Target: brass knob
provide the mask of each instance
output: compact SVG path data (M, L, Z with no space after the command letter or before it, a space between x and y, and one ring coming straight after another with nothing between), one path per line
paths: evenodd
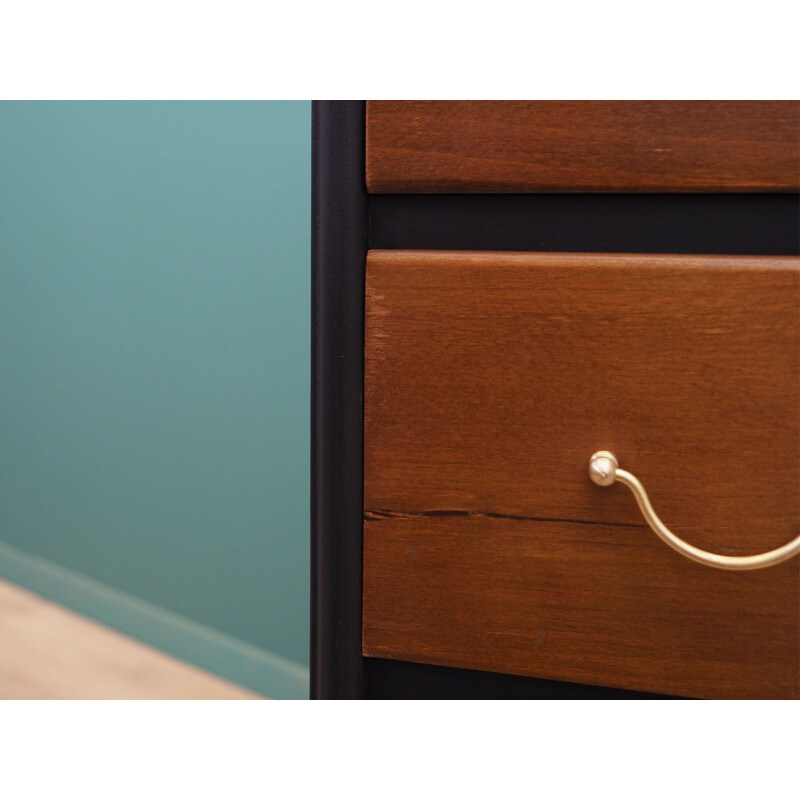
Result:
M654 511L644 487L634 475L619 467L619 463L614 454L608 451L597 451L591 456L589 464L589 476L594 483L600 486L609 486L617 481L624 484L631 490L648 525L667 545L688 558L703 564L725 570L754 570L776 565L800 553L800 536L778 548L764 553L748 556L727 556L704 551L682 540L668 529Z

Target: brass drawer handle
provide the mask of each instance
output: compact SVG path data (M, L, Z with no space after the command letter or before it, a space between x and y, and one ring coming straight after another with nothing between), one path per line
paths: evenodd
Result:
M648 525L667 545L688 558L703 564L725 570L754 570L776 565L800 553L800 536L778 548L761 554L739 557L727 556L704 551L689 544L678 537L667 528L655 513L643 485L633 474L619 468L618 461L612 452L598 451L591 456L589 464L589 474L592 481L599 486L611 486L616 480L624 484L631 490Z

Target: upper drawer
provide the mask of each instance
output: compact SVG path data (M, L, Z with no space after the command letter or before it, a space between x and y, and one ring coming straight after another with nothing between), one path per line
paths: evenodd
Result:
M367 106L366 161L368 191L375 193L497 192L727 192L796 191L800 183L800 104L794 101L368 101Z
M748 257L371 251L366 264L363 647L366 655L700 697L789 697L800 690L800 558L754 572L727 572L690 561L669 548L650 530L625 486L597 487L587 477L588 458L597 450L612 450L649 491L656 512L681 538L705 550L736 557L778 548L798 535L800 490L800 348L800 259Z

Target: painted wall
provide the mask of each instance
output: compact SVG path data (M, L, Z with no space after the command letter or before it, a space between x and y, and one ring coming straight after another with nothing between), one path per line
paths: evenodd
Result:
M21 103L0 103L0 574L273 696L303 696L308 657L310 102Z

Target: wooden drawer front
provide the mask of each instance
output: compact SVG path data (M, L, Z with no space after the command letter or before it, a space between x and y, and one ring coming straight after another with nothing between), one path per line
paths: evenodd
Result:
M363 651L365 655L699 697L796 697L800 688L800 607L798 559L754 572L723 572L690 561L666 547L647 527L626 487L598 488L587 479L588 458L595 450L610 449L646 485L658 514L675 532L698 547L733 556L775 548L798 535L800 258L371 251L367 259L365 385Z
M432 192L642 192L793 191L800 185L800 103L789 101L370 101L367 105L366 157L368 190L375 193Z

